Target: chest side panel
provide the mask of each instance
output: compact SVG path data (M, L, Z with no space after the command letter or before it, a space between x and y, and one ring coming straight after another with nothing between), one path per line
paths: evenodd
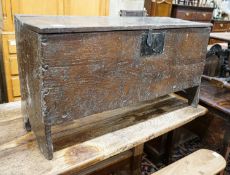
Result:
M164 45L162 53L145 56L141 56L142 38L147 31L126 31L87 33L57 34L44 35L42 39L43 88L45 92L43 96L46 106L46 123L59 123L66 120L70 120L82 117L96 113L129 105L141 101L147 100L186 88L198 85L203 68L209 29L205 28L197 29L182 29L160 30L152 30L153 33L164 33Z

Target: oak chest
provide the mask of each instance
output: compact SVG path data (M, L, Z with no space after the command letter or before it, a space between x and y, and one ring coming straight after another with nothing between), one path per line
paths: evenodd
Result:
M31 125L36 136L40 149L47 159L52 159L53 153L53 148L51 136L51 126L105 111L127 106L143 101L153 99L180 90L187 90L189 97L189 103L195 107L198 103L198 99L200 80L203 69L210 29L210 24L199 23L164 17L89 17L35 16L16 16L15 20L16 28L16 36L19 66L19 73L21 85L22 105L22 111L24 116L26 128L29 130Z

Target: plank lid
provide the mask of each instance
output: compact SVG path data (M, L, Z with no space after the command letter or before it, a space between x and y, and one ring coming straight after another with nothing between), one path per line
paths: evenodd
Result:
M212 27L212 23L201 23L188 21L174 18L164 17L108 17L102 16L104 17L94 16L89 17L77 16L43 16L21 15L15 15L15 23L19 23L38 33L63 33L82 32L105 31L129 30L138 30L159 29L182 28Z

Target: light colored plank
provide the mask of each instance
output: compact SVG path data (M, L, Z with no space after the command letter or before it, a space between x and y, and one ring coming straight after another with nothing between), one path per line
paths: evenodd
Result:
M179 160L160 170L155 173L151 174L154 175L172 175L176 174L181 175L214 175L218 173L224 169L226 165L226 161L225 160L222 156L215 152L210 150L202 149L201 149Z
M200 116L204 115L208 111L203 107L199 106L195 108L186 105L186 102L179 100L174 97L167 96L156 100L140 104L134 106L116 110L98 114L91 116L72 122L67 125L61 125L53 128L54 146L55 151L53 160L46 160L40 152L34 139L34 135L30 133L23 135L4 143L0 147L0 171L4 174L13 174L16 172L19 174L60 174L74 169L76 172L122 152L129 150L149 140L185 124ZM71 146L67 144L68 141L72 143L73 140L77 142ZM17 119L13 121L17 123L23 123ZM0 133L1 138L8 136ZM65 148L61 147L66 144ZM18 129L18 132L23 130Z

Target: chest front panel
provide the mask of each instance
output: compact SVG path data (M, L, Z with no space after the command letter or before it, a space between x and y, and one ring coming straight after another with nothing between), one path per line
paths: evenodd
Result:
M79 118L93 114L130 105L138 102L152 99L172 92L199 85L201 75L203 70L206 47L208 40L208 28L192 28L188 29L151 30L151 37L148 31L121 31L60 34L47 34L41 36L41 65L43 73L42 81L43 97L46 108L44 119L49 123L60 123L66 120L70 120ZM143 54L143 48L146 43L148 47L148 41L150 44L150 52Z

